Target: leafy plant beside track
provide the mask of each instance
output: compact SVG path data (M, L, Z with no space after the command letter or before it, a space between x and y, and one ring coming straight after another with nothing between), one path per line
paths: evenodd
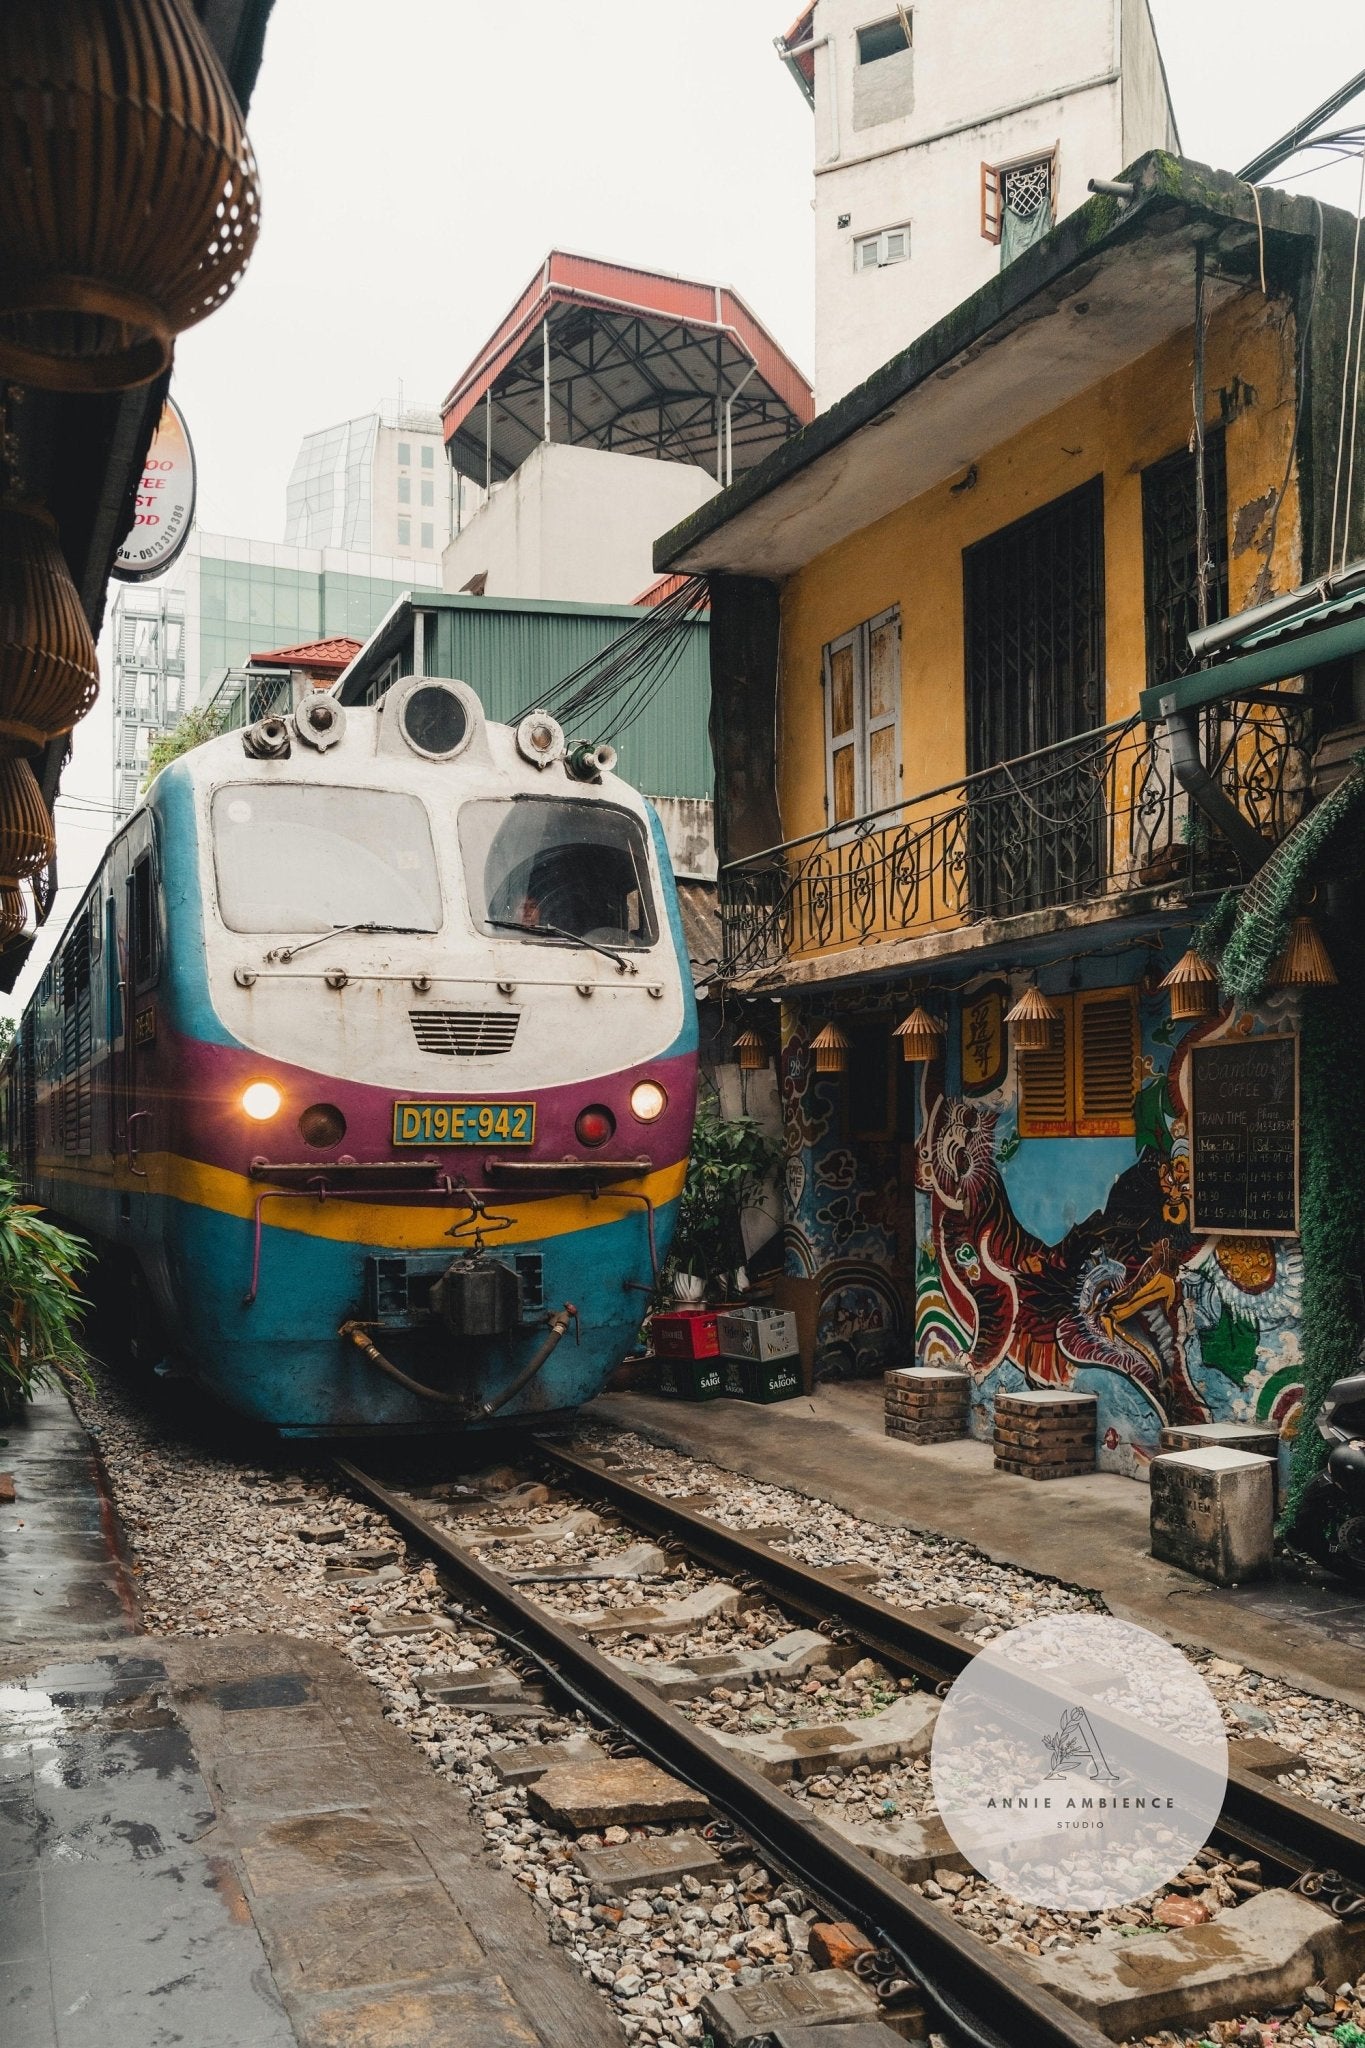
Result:
M91 1256L85 1241L45 1219L34 1206L20 1201L15 1183L0 1177L0 1416L13 1412L42 1385L58 1383L65 1377L86 1378L87 1355L79 1335L85 1303L78 1286Z

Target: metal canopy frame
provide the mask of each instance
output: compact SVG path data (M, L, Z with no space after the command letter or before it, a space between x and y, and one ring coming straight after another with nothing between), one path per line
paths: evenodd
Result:
M446 443L454 467L484 487L507 480L543 441L696 465L724 481L762 460L805 424L788 399L775 389L733 328L668 312L559 295L551 288L541 319L524 332L515 353L462 416Z

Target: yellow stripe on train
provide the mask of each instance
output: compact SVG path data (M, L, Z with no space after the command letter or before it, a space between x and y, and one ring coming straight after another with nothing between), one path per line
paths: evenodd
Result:
M464 1214L455 1200L439 1206L368 1201L329 1191L323 1201L311 1190L279 1187L172 1153L143 1153L138 1156L145 1177L78 1168L68 1159L57 1178L91 1189L99 1186L162 1196L244 1219L252 1219L258 1198L265 1196L261 1220L268 1226L328 1240L402 1250L445 1246L453 1210ZM570 1234L641 1212L643 1195L659 1208L680 1195L686 1172L686 1160L631 1180L629 1190L552 1194L530 1202L486 1196L489 1218L509 1216L511 1227L488 1231L489 1244L522 1243Z

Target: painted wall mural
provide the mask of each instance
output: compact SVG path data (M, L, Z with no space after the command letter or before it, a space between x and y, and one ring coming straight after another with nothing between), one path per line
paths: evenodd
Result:
M1012 1074L987 1096L951 1092L943 1063L925 1070L916 1161L921 1239L917 1276L916 1355L920 1363L957 1363L973 1375L973 1433L989 1438L995 1394L1025 1387L1074 1387L1099 1397L1101 1467L1141 1477L1167 1423L1267 1420L1291 1436L1298 1421L1301 1258L1295 1240L1196 1237L1190 1230L1188 1129L1183 1081L1191 1044L1261 1026L1255 1019L1210 1018L1177 1037L1159 997L1140 1006L1145 1025L1132 1139L1020 1138ZM1037 1219L1060 1216L1087 1192L1099 1195L1094 1206L1049 1231Z
M995 1394L1028 1386L1073 1387L1099 1396L1101 1467L1143 1477L1165 1423L1269 1421L1290 1438L1298 1423L1301 1258L1296 1240L1196 1236L1190 1228L1189 1145L1184 1076L1192 1043L1284 1024L1276 1015L1172 1025L1164 995L1140 995L1140 1071L1131 1136L1036 1138L1019 1133L1015 1063L1000 1056L995 1022L1012 991L997 968L951 1000L946 1060L922 1069L913 1133L869 1141L848 1136L844 1075L815 1074L807 1047L821 1020L784 1010L781 1084L784 1118L787 1270L820 1278L822 1345L851 1352L879 1335L891 1363L953 1364L972 1374L972 1431L990 1437ZM905 1002L868 990L822 1014L899 1016ZM1081 970L1088 987L1116 981L1112 961L1095 960Z

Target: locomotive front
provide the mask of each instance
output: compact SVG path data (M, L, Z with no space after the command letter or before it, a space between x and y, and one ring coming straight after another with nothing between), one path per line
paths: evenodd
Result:
M271 720L198 749L154 784L170 944L157 1100L175 1170L149 1267L190 1370L234 1406L285 1431L307 1433L470 1426L575 1407L596 1392L637 1331L681 1191L695 1105L696 1015L668 857L650 807L615 775L609 748L567 747L554 719L536 712L515 730L486 722L477 695L460 682L414 676L392 686L376 709L346 709L320 692L287 720Z

